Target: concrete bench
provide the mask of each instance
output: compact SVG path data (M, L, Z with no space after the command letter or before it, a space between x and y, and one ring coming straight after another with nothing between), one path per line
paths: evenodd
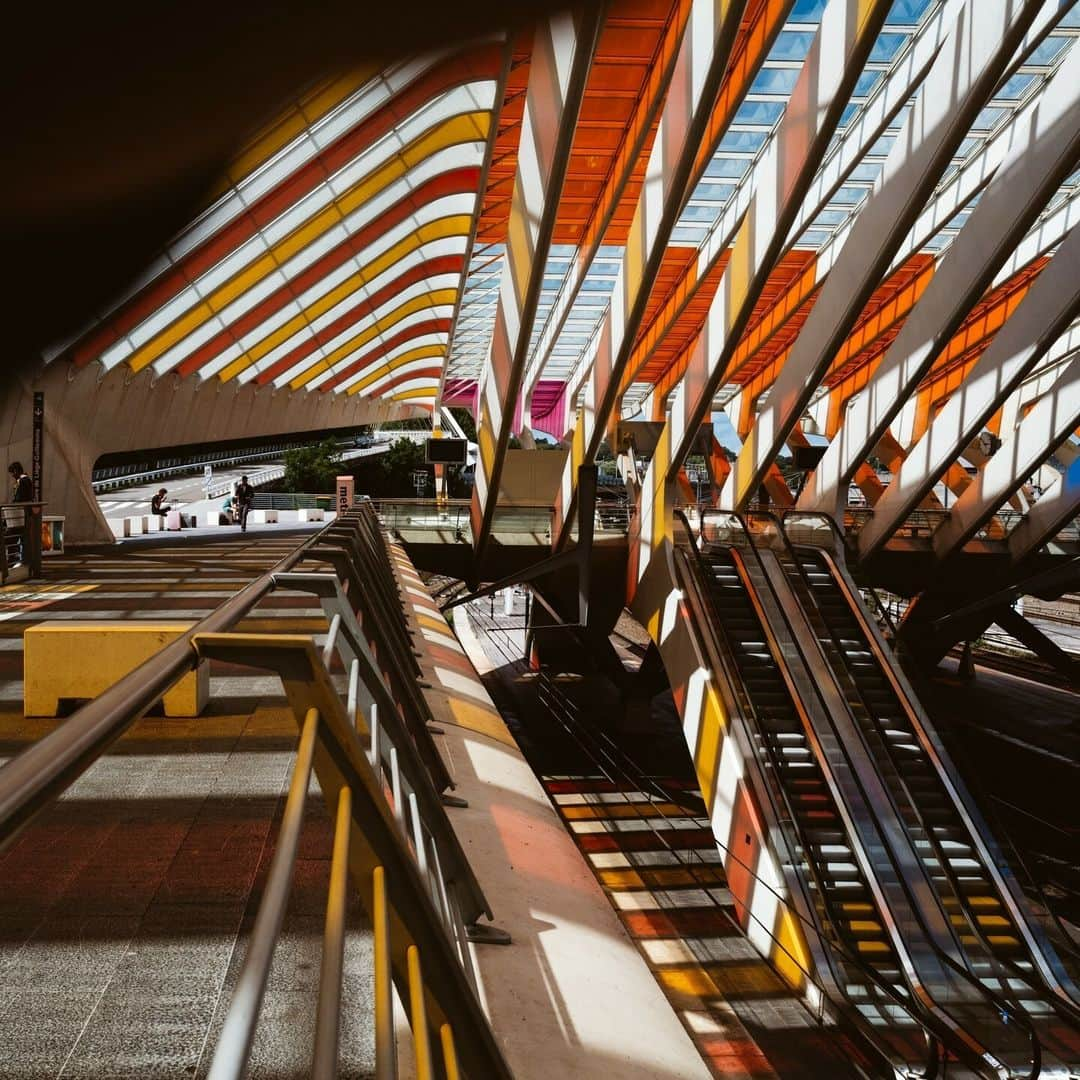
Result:
M119 539L143 535L150 530L147 517L135 516L134 517L114 518L106 519L114 535Z
M325 520L325 513L323 509L317 508L301 508L298 512L298 522L321 522Z
M263 524L278 523L279 519L279 511L275 509L252 509L249 514L249 523L254 524Z
M48 623L30 627L24 633L24 715L29 716L57 716L62 699L92 699L129 673L176 638L191 629L193 622L157 622L149 621L97 621ZM205 708L209 695L209 665L205 660L193 671L182 677L163 697L165 715L171 717L195 717Z

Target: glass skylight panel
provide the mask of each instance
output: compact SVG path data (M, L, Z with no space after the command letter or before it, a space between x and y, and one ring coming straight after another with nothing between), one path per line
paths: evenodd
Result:
M721 154L733 152L756 154L764 144L769 136L767 132L756 130L743 130L734 129L727 131L717 146L717 153Z
M995 100L1018 100L1031 85L1036 77L1030 74L1017 74L1012 76L1000 87L995 95Z
M1041 42L1025 60L1024 67L1048 65L1057 58L1070 42L1071 37L1064 35L1050 35Z
M768 61L795 61L801 63L805 58L808 52L814 36L814 31L799 31L783 30L778 36L768 56Z
M799 68L762 67L759 71L752 84L750 90L752 94L790 95L797 81L799 73Z
M884 72L877 70L864 71L859 75L852 93L853 98L864 97L870 94L877 86L884 76Z
M883 30L877 37L873 47L870 51L869 62L873 64L887 64L892 62L908 38L908 34L892 33Z
M782 115L785 107L784 103L771 101L751 100L743 103L736 112L733 121L733 125L761 125L771 130Z
M886 25L895 25L899 24L914 25L918 24L931 6L933 0L895 0L886 19Z
M742 178L752 162L749 158L723 157L715 157L710 163L706 170L706 177L715 178Z

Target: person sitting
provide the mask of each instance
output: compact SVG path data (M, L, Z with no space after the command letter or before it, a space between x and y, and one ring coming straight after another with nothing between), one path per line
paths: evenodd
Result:
M151 501L151 509L152 513L164 519L170 510L172 506L165 504L165 498L167 494L167 489L163 487L154 495ZM162 525L165 524L163 519Z
M226 517L229 523L235 523L236 519L235 514L235 505L233 496L229 494L224 501L222 507L222 512Z

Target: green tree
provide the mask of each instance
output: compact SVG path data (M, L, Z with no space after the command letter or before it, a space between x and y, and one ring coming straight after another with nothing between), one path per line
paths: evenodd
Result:
M336 477L340 473L341 455L337 443L332 439L327 439L317 444L286 451L284 456L285 470L283 486L286 491L322 494L334 492Z
M451 407L450 411L458 423L467 439L476 442L477 440L475 422L470 409L460 407Z
M387 451L379 457L380 467L385 477L387 493L395 495L414 495L415 491L412 475L415 470L425 470L430 476L431 470L425 461L425 450L422 444L403 438L395 441Z

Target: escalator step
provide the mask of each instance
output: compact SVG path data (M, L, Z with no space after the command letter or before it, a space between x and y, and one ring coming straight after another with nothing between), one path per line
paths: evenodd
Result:
M891 948L885 941L869 939L870 940L860 940L856 943L859 954L877 954L882 955L891 953Z
M849 920L848 927L853 934L860 935L880 935L884 932L881 924L875 920L869 919Z

